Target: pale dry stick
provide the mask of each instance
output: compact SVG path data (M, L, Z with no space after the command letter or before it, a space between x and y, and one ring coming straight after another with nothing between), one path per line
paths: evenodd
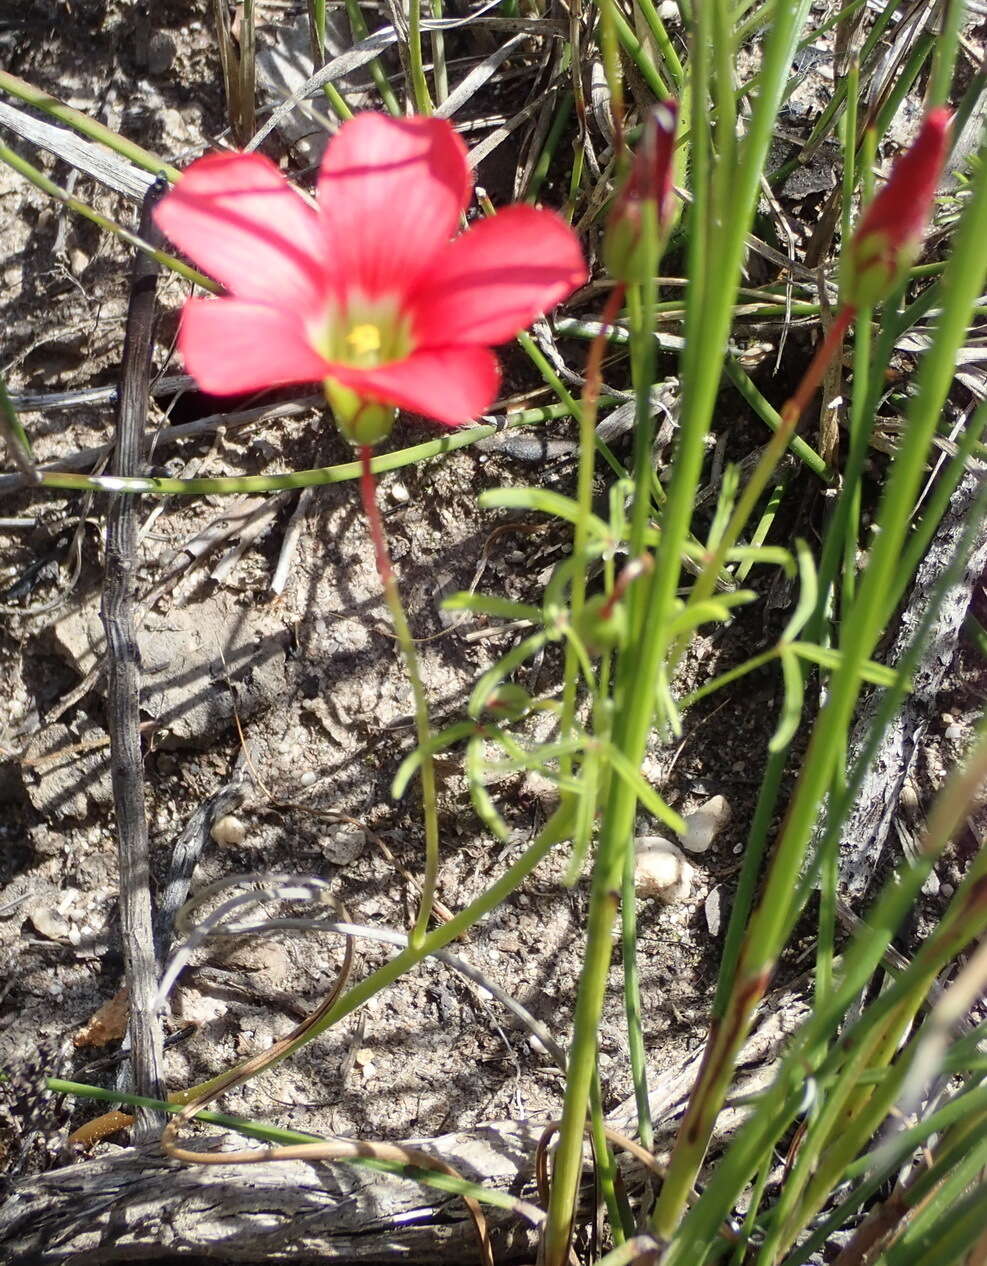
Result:
M132 1052L131 1066L136 1093L156 1100L164 1097L162 1029L151 1005L157 984L157 966L154 952L148 838L140 732L139 700L140 676L133 607L136 574L137 500L131 497L112 498L107 515L106 569L101 610L107 645L107 706L111 747L111 771L118 840L121 934L129 1001L129 1036ZM127 319L113 475L127 477L141 474L143 439L148 403L157 264L142 252L136 257ZM145 237L160 238L150 214L165 182L155 182L144 201L139 232ZM137 1110L135 1135L140 1141L160 1127L161 1113L141 1108Z
M178 1134L198 1112L226 1090L242 1084L280 1060L332 1007L340 996L352 966L354 925L347 923L337 925L345 937L345 957L337 979L323 1002L304 1020L271 1047L212 1080L168 1122L161 1136L161 1146L167 1155L194 1165L242 1165L270 1161L309 1160L381 1160L446 1175L462 1181L462 1175L452 1166L414 1148L401 1147L393 1143L364 1142L357 1139L335 1139L331 1142L299 1143L289 1147L260 1147L238 1152L194 1152L176 1142ZM478 1202L469 1195L462 1196L476 1230L485 1266L495 1266L485 1220ZM541 1210L518 1199L514 1210L538 1226L545 1219ZM255 900L253 893L226 902L210 920L245 900ZM261 927L296 927L298 920L272 920ZM194 905L223 885L213 885L197 897ZM176 976L172 966L162 983L162 989ZM187 907L177 919L181 928L187 921ZM347 918L344 907L333 901ZM200 929L196 939L205 939Z
M304 1036L335 1004L341 995L349 978L354 958L353 939L347 936L343 961L336 979L322 1003L287 1034L266 1050L199 1086L168 1095L168 1102L188 1104L195 1102L195 1108L188 1108L183 1115L186 1120L214 1097L248 1080L285 1055L293 1042ZM135 1118L118 1110L114 1110L87 1123L71 1136L71 1141L89 1144L129 1126ZM188 956L184 946L173 958L151 1000L151 1011L155 1014L161 1009L169 991ZM176 925L182 932L184 912L211 894L218 885L211 885L198 894L196 898L177 914ZM223 918L228 909L254 898L252 894L228 901L215 915ZM169 1130L181 1124L176 1116L167 1122L161 1141L163 1148ZM331 898L335 907L346 917L345 907Z
M98 405L116 406L119 399L119 387L116 383L102 386L90 387L61 392L10 392L10 400L16 412L44 412L50 409L70 409L75 407ZM149 391L152 397L171 395L195 386L194 380L188 375L171 375L157 378L150 386Z
M278 599L282 597L292 566L301 533L304 527L315 491L312 486L302 489L283 535L278 562L268 588Z
M326 998L314 1012L268 1049L212 1080L167 1123L161 1135L161 1146L167 1155L190 1164L243 1164L293 1160L379 1160L444 1174L462 1181L462 1175L453 1167L419 1150L393 1144L355 1140L338 1140L219 1153L199 1152L182 1147L176 1140L179 1133L203 1107L224 1092L251 1079L285 1056L300 1039L329 1012L341 994L351 968L353 956L353 935L347 930L344 962L336 981ZM493 1266L493 1256L484 1216L478 1202L464 1193L463 1198L476 1230L484 1266ZM518 1199L514 1210L537 1226L545 1219L542 1211ZM278 926L296 921L273 921ZM345 908L338 906L346 918Z
M69 598L76 587L81 576L83 562L82 545L86 524L94 495L90 492L84 499L82 511L79 516L68 553L72 560L71 570L65 587L53 598L46 602L26 607L19 607L14 605L0 604L0 615L23 617L33 617L49 613L61 607Z
M259 873L236 875L217 881L203 889L179 911L175 920L176 928L186 939L174 954L160 985L157 1003L161 1004L196 950L217 936L267 935L274 931L321 931L352 938L372 939L404 950L410 940L405 933L392 929L352 923L332 894L329 883L314 876L297 876ZM525 1007L483 973L452 952L444 949L436 951L430 956L461 975L504 1006L541 1044L561 1071L565 1071L566 1055L547 1027L530 1014ZM278 917L234 922L232 917L238 909L257 904L263 900L327 900L344 913L344 920L324 920L314 917ZM191 921L196 908L220 894L245 883L254 883L263 886L230 897L197 924Z

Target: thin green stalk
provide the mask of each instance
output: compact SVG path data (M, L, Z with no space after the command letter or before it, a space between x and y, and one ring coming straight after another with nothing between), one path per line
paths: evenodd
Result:
M430 32L433 66L433 76L435 88L435 99L437 104L441 104L448 96L448 80L445 51L444 34L441 28L436 28ZM443 16L443 5L442 0L432 0L432 13L434 18L440 20Z
M736 1054L749 1028L751 1017L767 986L791 911L791 877L800 872L822 800L830 785L834 763L844 743L860 686L860 670L887 622L912 506L923 474L930 440L952 378L955 354L965 335L969 313L987 270L987 240L981 230L987 214L987 168L980 169L970 204L958 230L947 274L952 299L940 319L933 347L923 360L905 434L893 464L876 520L879 526L855 600L843 623L841 666L831 675L829 696L818 717L782 833L775 848L761 903L754 912L722 1024L714 1031L675 1146L656 1211L657 1230L664 1235L674 1230L703 1158L713 1124L728 1087Z
M325 58L326 23L326 0L308 0L309 16L313 47L315 55L314 60L317 66L324 64Z
M593 483L596 452L596 437L595 432L602 381L602 360L605 343L604 330L618 317L625 288L618 284L612 289L601 318L601 336L591 344L587 360L584 391L579 411L579 459L577 479L577 500L579 511L574 528L572 555L575 564L572 575L569 599L570 616L573 626L578 628L584 605L586 592L588 527L592 511ZM559 731L563 742L571 737L575 719L579 669L575 645L570 638L566 644ZM561 762L560 768L563 778L571 774L572 758L566 757Z
M379 58L375 57L367 66L384 106L393 117L400 118L404 113ZM346 10L354 42L358 43L369 35L369 30L357 0L344 0Z
M845 78L836 84L832 97L813 127L807 140L798 155L771 174L769 180L776 187L784 182L801 163L808 160L830 132L839 110L843 108L849 85ZM894 0L889 0L868 30L865 40L857 55L858 65L865 67L892 19L897 6ZM826 28L812 30L800 47L804 47L818 39ZM846 16L854 6L848 6L844 12L838 15L827 25L831 26Z
M470 1196L483 1203L513 1212L517 1210L516 1197L440 1171L425 1170L414 1165L379 1158L369 1155L339 1158L342 1162L397 1175L451 1193ZM192 1119L222 1126L247 1137L256 1138L271 1145L284 1146L331 1143L331 1139L276 1127L203 1108L196 1111ZM151 1109L175 1115L184 1111L185 1103L157 1100L143 1096L56 1078L45 1078L44 1085L50 1093L67 1094L79 1098Z
M422 55L421 22L421 0L408 0L408 11L409 23L408 40L412 93L416 111L419 115L431 115L433 111L433 104L429 93Z
M606 825L597 850L592 879L584 961L577 1000L562 1122L554 1169L543 1252L548 1266L561 1266L568 1250L581 1158L582 1140L591 1081L596 1064L596 1033L612 948L610 936L619 901L626 855L630 845L630 831L607 835ZM633 360L634 384L638 402L637 425L645 433L637 438L634 516L642 525L647 525L647 512L640 509L641 502L650 507L651 445L647 437L652 427L650 389L653 379L653 343L649 326L643 327L648 301L640 294L631 308L631 322L639 321L637 346L644 351ZM651 690L637 690L636 706L645 708L641 744L650 724L654 704ZM626 753L619 735L624 713L618 698L627 693L628 655L622 655L624 687L618 686L617 746ZM626 790L628 780L617 778L610 783L620 798L630 800L632 817L637 794ZM645 231L656 264L658 251L656 216L652 215ZM643 527L631 529L631 557L636 557L643 547ZM631 595L632 624L640 599L637 585ZM634 765L640 765L640 755L631 758Z
M854 315L853 309L843 306L827 332L795 394L782 410L780 425L763 451L754 470L746 481L721 538L709 555L708 560L692 589L688 602L691 607L707 600L714 590L717 576L721 573L729 549L733 547L747 523L787 447L800 417L821 379L826 367L837 352L844 334ZM676 650L674 659L678 659L684 646L683 640Z
M628 549L631 560L638 558L644 550L645 533L651 518L655 423L651 402L651 389L655 380L655 345L652 333L659 230L654 202L645 202L642 208L643 217L647 218L644 240L651 256L645 267L647 281L629 288L628 297L632 378L636 401L634 436L634 488ZM632 629L637 627L637 616L641 609L640 589L636 587L632 599Z
M612 8L614 26L618 40L627 55L637 68L648 87L659 100L669 97L671 92L651 59L645 42L638 38L632 27L618 7L615 4Z
M788 484L788 480L782 477L770 492L763 512L750 538L750 546L757 547L763 545L781 507ZM743 585L750 571L756 564L756 559L750 558L739 564L735 572L735 581L738 586Z
M891 1061L907 1028L925 1002L936 975L979 935L987 921L983 900L974 892L975 880L967 884L909 968L913 983L900 989L901 1000L883 1008L882 1019L857 1037L857 1031L869 1021L867 1015L844 1037L834 1056L842 1061L846 1050L850 1053L836 1083L828 1089L826 1108L803 1145L776 1211L776 1231L766 1244L765 1256L770 1261L778 1254L767 1249L779 1243L781 1253L788 1249L804 1227L828 1201L849 1164L876 1133L897 1100L923 1036L916 1034L885 1076L875 1087L861 1085L858 1074L865 1069L883 1068ZM986 866L982 853L975 871L982 877ZM796 1210L795 1203L804 1186L804 1194ZM871 1013L879 1010L884 999L870 1009Z
M532 170L523 195L525 201L536 202L548 173L559 143L569 123L573 110L574 100L572 90L566 90L557 103L549 130L540 154Z
M434 764L431 746L432 735L426 694L421 676L416 647L410 630L391 561L376 496L376 482L372 467L373 448L364 444L359 451L361 470L360 487L362 504L373 544L378 573L412 690L417 744L422 754L419 766L422 793L425 834L425 861L420 908L409 938L409 946L420 948L426 934L436 895L439 864L439 834Z
M946 105L950 98L950 92L959 45L960 32L968 7L960 0L953 0L940 9L943 20L936 37L931 74L925 97L928 108Z
M951 1126L969 1121L982 1121L987 1111L987 1087L973 1083L944 1106L919 1122L898 1132L890 1139L850 1164L843 1173L844 1181L863 1180L836 1207L814 1232L785 1258L780 1266L800 1266L829 1242L833 1232L848 1224L858 1210L867 1205L907 1159L931 1137L948 1131Z
M685 74L681 62L665 27L654 5L653 0L635 0L634 7L642 16L675 86L676 92L681 93L685 80Z
M875 1266L942 1266L946 1263L964 1262L971 1266L983 1260L984 1236L987 1231L987 1202L984 1198L981 1176L987 1147L980 1146L971 1164L956 1176L956 1181L937 1203L938 1218L929 1225L923 1221L921 1234L908 1227L902 1237L875 1261Z
M335 115L342 122L353 117L353 112L342 93L333 82L329 81L322 85L322 91Z
M856 165L860 66L858 57L852 56L846 78L846 93L847 103L843 126L843 160L841 226L841 243L844 248L848 247L852 237L853 192L856 186L857 170Z
M903 103L913 88L936 45L938 36L926 30L917 38L908 59L876 117L873 126L877 136L882 137L886 134Z
M871 309L865 308L858 311L855 317L853 373L853 390L851 394L849 417L850 445L858 450L868 445L871 429L865 411L869 394L870 367L872 362L871 329ZM842 494L847 500L846 518L844 531L841 600L841 610L848 609L853 599L856 582L857 560L862 501L861 471L857 470L852 483L845 481Z
M651 1152L654 1147L654 1131L651 1113L646 1051L644 1039L637 934L637 922L635 876L635 857L633 848L628 848L623 868L621 902L621 932L624 1002L628 1039L628 1050L637 1116L637 1130L641 1145Z
M179 178L180 172L156 155L133 142L127 140L102 124L79 111L66 105L5 70L0 70L0 89L31 106L35 107L66 123L82 134L102 144L139 167L156 175L163 173L172 184Z
M725 374L743 398L772 431L778 432L782 425L782 417L766 399L734 357L728 353L724 362ZM815 450L800 436L793 433L790 437L787 447L811 472L827 483L833 482L835 473Z
M231 494L243 492L268 492L312 486L324 486L359 478L362 469L358 460L333 466L266 476L236 476L185 480L154 477L126 479L41 470L40 484L46 487L78 490L169 495ZM507 416L502 425L486 424L443 434L440 438L374 457L372 467L375 474L386 473L467 447L504 429L511 429L573 414L568 404L559 404L521 411ZM606 396L605 403L615 404L620 402Z
M839 984L823 1005L815 1009L786 1053L770 1093L742 1127L727 1152L712 1172L700 1199L687 1214L664 1266L694 1266L696 1247L711 1243L724 1217L728 1216L745 1184L804 1102L806 1076L814 1072L817 1048L834 1034L846 1011L877 969L889 941L911 908L934 863L967 815L987 770L987 742L982 739L963 770L953 776L933 806L919 856L890 879L844 955ZM870 1023L880 1018L885 1005L894 1005L915 979L907 973L871 1008Z
M641 764L656 704L652 683L659 679L678 582L680 553L689 533L693 502L704 455L704 444L717 387L745 234L758 190L758 181L797 32L808 8L806 0L782 10L765 48L765 83L754 113L740 165L719 177L737 181L729 222L717 226L715 251L707 265L718 286L689 291L690 310L683 363L683 407L671 488L662 515L663 545L647 590L643 636L632 654L621 654L617 668L615 746L634 766ZM570 1066L544 1245L545 1266L563 1266L568 1248L588 1090L595 1057L596 1034L611 952L610 933L617 908L627 852L631 845L637 798L626 779L613 779L592 879L584 962L577 999ZM709 57L705 5L697 6L691 65L695 85L694 120L706 119L708 78L701 72ZM694 165L694 200L691 218L690 263L711 246L700 240L706 212L702 173Z
M28 180L36 187L61 203L71 210L153 258L163 266L207 290L215 293L219 291L218 284L173 256L155 249L138 236L92 208L62 188L29 162L7 146L0 142L0 159Z
M610 1230L616 1244L622 1244L633 1232L633 1220L627 1205L626 1199L622 1202L618 1194L620 1175L613 1150L606 1136L602 1093L598 1072L593 1077L590 1098L590 1129L598 1188L607 1209Z
M34 461L30 440L14 408L2 376L0 376L0 435L6 446L11 459L30 484L40 482Z

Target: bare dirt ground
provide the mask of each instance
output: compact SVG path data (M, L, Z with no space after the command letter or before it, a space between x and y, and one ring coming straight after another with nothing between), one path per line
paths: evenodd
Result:
M415 792L396 805L388 792L395 769L413 744L409 700L352 482L314 491L282 596L269 589L298 496L289 493L236 558L237 528L200 557L188 548L209 527L260 504L212 497L141 502L140 595L155 595L143 625L145 765L155 885L164 883L176 836L244 754L248 764L242 838L207 844L193 887L246 871L313 874L329 881L356 921L406 930L418 895L397 867L417 876L423 847ZM122 984L116 913L116 864L102 686L63 706L95 661L102 562L100 499L21 492L3 497L2 515L35 521L0 533L0 961L4 961L0 1064L113 1085L118 1068L97 1063L117 1047L73 1046L73 1037ZM314 1133L386 1138L430 1135L494 1119L551 1119L561 1108L562 1077L549 1059L491 1001L436 964L420 968L301 1054L223 1100L223 1110ZM555 528L477 510L480 490L516 482L568 489L572 468L470 449L384 477L380 495L437 725L458 718L477 675L511 643L439 611L442 596L475 583L484 589L535 602L565 543ZM10 69L181 165L212 145L225 129L219 62L204 3L190 21L184 5L160 5L150 34L124 5L51 1L0 22L0 58ZM716 958L715 896L727 906L778 695L776 678L766 673L691 712L682 744L654 751L644 772L683 813L718 793L730 800L734 816L697 867L689 898L670 906L641 903L641 964L648 1057L655 1076L701 1044ZM62 211L0 166L1 365L13 393L76 391L117 381L128 289L129 251ZM266 1047L326 993L341 957L338 938L279 934L202 949L174 992L170 1033L188 1032L166 1054L169 1086L189 1086ZM565 1040L579 966L587 883L565 888L562 850L456 950ZM546 816L545 787L519 777L491 788L516 835L505 849L479 826L455 760L441 762L442 902L459 910L520 850ZM342 462L351 456L320 408L153 451L151 468L174 474L253 474ZM967 647L951 675L924 743L915 796L922 805L960 752L979 699L980 663ZM41 409L24 416L42 462L109 442L112 403ZM764 645L791 596L763 582L768 605L738 620L726 637L701 644L684 677L696 682ZM23 1155L13 1126L4 1143L10 1162L37 1168L64 1157L65 1130L95 1115L92 1107L47 1099L32 1106L47 1142ZM604 1100L610 1109L631 1093L619 990L612 990L600 1036ZM181 372L168 350L186 286L173 277L161 282L156 373ZM211 415L217 405L191 392L159 397L150 427ZM806 533L821 510L819 492L804 475L780 528ZM757 430L731 399L722 423L728 453L744 456ZM135 207L80 176L76 193L128 224ZM510 390L540 400L537 382L511 358ZM548 654L526 687L552 691L559 667ZM363 942L356 971L366 974L392 951ZM422 428L404 422L393 438L395 448L423 437ZM78 579L73 583L72 533L81 516ZM282 137L269 150L302 167ZM940 871L942 883L955 882L962 855ZM786 370L762 389L783 399ZM478 181L496 189L496 171L479 168Z

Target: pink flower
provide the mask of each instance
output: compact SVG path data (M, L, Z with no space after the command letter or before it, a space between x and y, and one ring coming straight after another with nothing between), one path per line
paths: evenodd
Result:
M574 232L554 212L513 205L452 240L470 199L472 184L465 147L448 122L424 117L397 119L365 112L345 123L328 145L319 177L317 210L290 186L268 158L255 154L212 155L194 162L156 209L156 222L172 241L227 288L230 297L189 300L184 310L178 342L187 368L206 392L231 395L282 384L323 380L341 426L355 443L374 443L388 433L396 406L457 426L487 410L499 389L499 366L490 346L508 341L540 314L568 296L587 276L582 252Z
M655 106L646 117L628 177L615 197L604 236L603 253L608 272L615 280L627 283L643 281L649 270L648 251L645 229L645 204L653 204L659 251L672 225L677 210L673 184L675 139L678 109L676 101L668 99Z
M864 214L844 257L842 283L843 301L851 307L870 306L884 298L894 287L914 261L931 211L936 190L948 150L951 115L944 107L929 112L915 141L896 161L889 177Z

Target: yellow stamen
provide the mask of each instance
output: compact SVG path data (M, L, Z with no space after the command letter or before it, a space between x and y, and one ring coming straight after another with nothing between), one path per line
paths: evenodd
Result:
M346 336L346 341L357 357L363 357L380 352L382 345L380 329L372 323L365 323L353 327Z

